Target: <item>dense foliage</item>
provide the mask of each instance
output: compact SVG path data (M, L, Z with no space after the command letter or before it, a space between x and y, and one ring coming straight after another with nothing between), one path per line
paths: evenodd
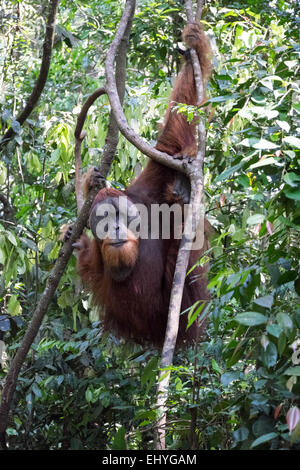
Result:
M195 447L200 449L299 448L300 422L300 308L299 231L300 227L299 82L299 3L295 1L219 1L206 4L203 21L214 48L214 72L210 85L211 119L207 126L207 147L205 170L207 214L216 231L211 251L210 288L212 295L208 336L196 351L188 349L177 353L172 373L169 400L167 444L170 449L191 448L191 433ZM51 67L46 86L36 109L21 129L14 118L22 108L37 78L45 29L45 1L25 0L0 0L1 134L12 125L16 136L0 153L0 192L10 203L9 207L0 198L0 384L4 383L6 373L59 251L59 227L77 217L74 190L74 129L77 115L84 99L103 82L105 55L122 12L123 3L114 0L61 2ZM8 430L10 447L21 449L152 449L158 352L126 344L112 336L103 335L98 317L77 282L73 256L20 375ZM132 128L154 143L159 121L165 110L171 86L171 78L178 71L179 61L176 45L186 20L180 0L142 0L134 20L129 54L125 106L126 115ZM85 125L88 135L84 144L83 161L85 167L99 163L107 128L109 109L107 98L103 96L91 109ZM111 183L123 187L146 158L121 137L110 177Z

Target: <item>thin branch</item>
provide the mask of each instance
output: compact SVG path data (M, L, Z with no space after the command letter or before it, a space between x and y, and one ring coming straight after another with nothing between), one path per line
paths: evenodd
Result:
M100 87L91 94L87 99L83 105L77 119L77 122L74 134L76 139L80 139L80 137L86 118L89 109L96 100L96 99L104 94L106 94L106 90L105 87Z
M106 93L105 87L100 87L92 93L84 103L80 112L77 119L77 122L74 134L75 136L75 189L77 205L77 210L79 214L84 202L84 197L82 187L82 168L81 149L81 145L86 135L86 131L82 131L86 118L89 109L96 100L99 97Z
M187 18L187 22L193 22L194 20L193 6L192 1L186 0L185 3L186 14Z
M60 251L54 266L47 280L46 286L44 291L40 298L35 310L32 315L32 319L25 333L18 350L11 363L11 366L6 378L5 384L2 390L0 412L0 444L4 450L6 447L6 431L10 407L15 390L18 376L27 354L37 334L45 314L52 300L61 278L63 274L73 250L73 244L80 236L86 225L89 215L91 206L96 195L100 187L93 187L89 193L84 203L76 221L72 228L72 233L70 238L65 242ZM125 23L131 22L134 12L134 8L124 12L121 21L125 26L125 31L129 32ZM102 161L99 168L101 174L105 175L107 171L107 161L105 161L102 168Z
M51 0L49 14L46 26L46 32L43 47L43 53L41 66L39 76L30 96L29 97L24 109L15 120L19 122L21 127L25 121L29 116L37 104L46 83L50 66L52 53L54 36L57 12L58 8L59 0ZM0 143L0 148L4 145L8 143L15 133L12 127L10 127L3 137Z
M122 37L119 45L117 51L115 67L116 85L121 106L122 106L125 94L126 72L127 51L129 44L129 39L135 7L134 5L127 23L124 34ZM102 162L102 167L108 172L114 158L116 152L119 139L119 128L116 120L114 116L113 110L111 110L110 115L107 135L103 151Z
M197 22L199 22L202 16L202 13L204 4L204 0L198 0L197 3L197 7L196 11L195 20Z

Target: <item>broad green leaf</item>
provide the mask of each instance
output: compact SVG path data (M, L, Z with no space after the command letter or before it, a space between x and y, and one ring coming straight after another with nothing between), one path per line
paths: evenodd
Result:
M159 358L157 356L153 356L146 366L141 376L141 384L144 385L149 382L150 383L154 383L156 376Z
M232 372L227 372L221 375L221 381L222 385L226 386L233 382L234 381L239 379L241 373L238 371L234 371Z
M221 181L228 178L234 173L241 168L244 164L244 162L240 162L240 163L234 166L227 169L220 174L215 180L217 182Z
M287 122L285 121L277 120L275 121L278 126L283 130L286 132L289 132L290 128L290 124Z
M255 326L267 323L268 318L260 313L251 311L250 312L246 312L239 314L238 314L233 318L239 323L248 326Z
M277 320L279 325L281 326L285 333L289 333L290 331L288 330L293 330L294 326L293 320L292 319L288 314L284 313L279 313L277 316Z
M15 133L17 134L19 133L21 129L21 125L20 124L17 120L13 120L12 123L12 125L11 126Z
M267 150L274 149L278 148L278 145L277 145L272 142L262 138L262 139L258 140L260 141L256 143L253 145L253 148L263 150Z
M298 423L292 432L291 437L291 442L293 443L297 441L299 436L300 436L300 422L298 422Z
M278 285L282 285L293 281L297 278L298 274L296 270L287 270L280 275L278 279Z
M223 102L231 100L238 98L240 98L240 94L238 93L232 93L234 94L223 95L218 96L211 98L210 98L209 102L213 102L211 103L217 102L215 103Z
M286 336L284 332L282 332L279 337L278 339L278 343L277 345L279 354L283 354L284 351L286 347L287 340Z
M300 175L297 174L293 172L289 172L284 175L283 180L290 186L294 187L298 187L300 182Z
M213 370L218 373L221 374L222 372L222 371L220 367L214 358L213 360L212 358L212 362L211 362Z
M200 301L198 301L192 306L188 314L188 321L187 328L188 328L193 324L196 319L200 314L206 305L204 302L199 305Z
M285 196L289 198L289 199L293 199L297 201L300 201L300 190L284 190L284 192Z
M284 373L284 375L296 376L300 376L300 366L296 366L294 367L289 367Z
M269 441L277 437L278 434L274 432L272 432L259 437L251 444L250 448L252 448L257 447L257 446Z
M282 139L283 141L284 142L292 146L292 147L296 147L296 148L300 149L300 138L293 136L288 136Z
M255 214L251 216L247 219L247 224L250 225L257 225L263 223L265 219L265 215L261 214Z
M10 298L10 299L7 306L9 312L12 316L16 316L22 313L22 309L20 302L17 300L17 296L13 295Z
M0 264L4 265L5 263L6 257L5 250L0 247Z
M270 324L272 325L267 325L266 330L268 333L277 338L279 338L280 334L282 333L282 329L279 325L275 324Z
M13 233L9 231L6 231L5 233L9 241L15 246L17 246L17 241Z
M88 388L85 393L85 397L87 402L90 403L88 402L92 402L93 397L93 393L92 393L91 389Z
M260 160L256 163L251 165L249 168L250 169L252 169L256 168L273 164L277 164L279 162L273 157L269 157L271 158L265 158Z
M274 297L271 295L266 295L266 296L255 299L254 302L256 304L266 308L271 309L272 306L274 301Z
M284 64L287 65L288 68L291 69L298 66L299 65L299 61L295 59L296 60L288 60L284 61Z
M277 349L275 344L271 342L267 345L267 346L265 350L263 348L262 354L261 354L264 365L268 368L272 367L276 364L277 360Z
M247 439L249 434L249 432L248 428L244 427L240 427L242 428L239 428L234 431L233 432L233 437L236 442L241 442Z
M122 427L120 427L114 437L112 445L112 450L126 450L127 448L125 437L125 429L123 425Z
M32 388L32 390L34 394L37 398L41 398L42 397L42 393L38 385L36 384L38 383L33 383Z
M283 81L283 80L280 76L276 75L269 75L271 76L264 77L260 82L265 86L271 90L273 90L273 83L274 81L278 81L282 83Z

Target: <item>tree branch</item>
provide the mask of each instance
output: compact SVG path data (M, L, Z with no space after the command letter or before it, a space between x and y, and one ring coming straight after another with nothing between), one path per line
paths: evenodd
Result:
M82 131L86 118L89 109L96 100L99 97L106 93L105 87L100 87L91 94L85 102L82 107L77 119L77 122L74 134L75 136L75 189L77 205L77 210L79 214L84 202L84 197L82 187L82 168L81 149L81 145L86 135L86 131Z
M198 22L201 20L204 3L204 0L198 0L197 2L197 6L195 18L195 21Z
M51 61L55 28L59 0L51 0L49 14L46 26L46 32L43 47L43 53L39 76L30 96L29 97L24 109L15 120L19 122L21 127L25 121L29 116L35 107L45 86L47 79ZM8 143L13 136L15 132L11 126L3 137L0 143L0 148Z
M116 84L118 94L121 106L122 106L125 94L126 72L126 68L127 52L129 44L129 39L135 7L134 3L126 26L124 34L121 39L117 52L115 68ZM119 128L113 112L111 109L107 137L105 142L102 159L102 165L107 174L115 155L119 139Z

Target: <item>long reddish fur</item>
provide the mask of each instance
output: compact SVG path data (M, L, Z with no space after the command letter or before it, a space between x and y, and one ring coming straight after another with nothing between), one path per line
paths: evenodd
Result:
M139 239L138 258L132 273L122 282L115 282L105 270L100 250L101 242L95 239L91 240L85 233L81 238L81 248L78 254L78 271L85 285L93 294L94 303L103 309L105 328L123 337L142 343L149 342L157 346L163 343L165 333L171 289L179 244L179 240L151 240ZM187 150L195 149L196 144L194 124L188 123L184 115L171 111L175 103L184 103L196 106L197 100L192 64L187 60L180 71L171 96L162 131L157 141L156 148L172 155L184 155ZM124 192L108 189L101 190L95 198L94 204L103 200L109 196L126 195L135 203L142 203L149 206L154 203L172 202L166 195L166 187L172 185L176 177L176 172L151 160L143 172ZM211 52L209 42L200 26L195 24L190 24L183 30L183 38L188 46L195 48L199 58L205 86L211 72L210 56ZM208 299L206 273L206 267L197 267L187 278L184 289L181 310L185 310L192 306L196 301ZM186 331L187 315L181 315L177 345L184 339L194 338L197 332L195 325ZM189 269L207 248L207 232L204 245L201 251L191 251Z

